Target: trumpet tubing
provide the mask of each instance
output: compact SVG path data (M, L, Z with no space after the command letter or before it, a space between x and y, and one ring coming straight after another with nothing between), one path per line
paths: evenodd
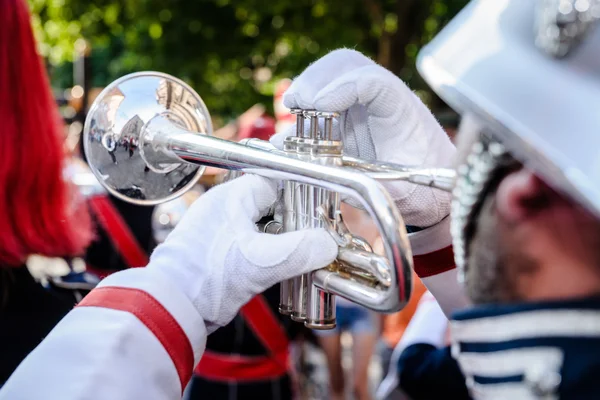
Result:
M272 221L260 221L257 229L270 234L320 227L328 230L340 246L336 262L324 268L281 283L280 311L314 329L327 329L335 326L335 296L339 295L373 310L394 313L402 308L410 297L412 258L403 221L388 193L377 180L403 180L446 189L454 178L451 172L368 162L343 156L341 142L332 138L334 113L311 110L292 110L297 119L297 136L287 138L283 150L275 149L270 143L252 139L236 143L212 137L210 116L200 97L186 84L168 75L154 72L146 72L128 75L112 83L99 95L90 109L84 128L84 148L92 171L109 192L122 199L140 205L157 204L177 197L192 187L201 175L206 165L230 170L232 178L248 172L284 182L281 210ZM340 214L340 194L353 198L370 214L377 226L384 245L385 256L375 255L363 240L352 235L345 226Z

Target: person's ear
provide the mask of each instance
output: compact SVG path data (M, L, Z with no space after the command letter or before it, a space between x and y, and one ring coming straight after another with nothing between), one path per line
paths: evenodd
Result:
M499 214L508 221L513 222L518 222L529 217L538 212L545 207L547 196L547 185L531 172L525 169L521 169L506 176L499 185L496 194L496 207Z

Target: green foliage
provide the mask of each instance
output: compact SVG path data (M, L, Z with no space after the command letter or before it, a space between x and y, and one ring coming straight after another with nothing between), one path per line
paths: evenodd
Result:
M296 75L311 62L335 48L344 47L355 48L376 59L404 79L415 89L425 89L414 70L414 61L419 48L426 43L468 0L249 0L93 0L29 0L34 15L33 22L40 45L40 51L49 60L54 84L68 86L76 39L85 37L91 43L93 85L102 86L127 73L143 70L156 70L170 73L188 82L200 93L212 113L226 118L237 115L256 103L271 104L274 84L279 79Z

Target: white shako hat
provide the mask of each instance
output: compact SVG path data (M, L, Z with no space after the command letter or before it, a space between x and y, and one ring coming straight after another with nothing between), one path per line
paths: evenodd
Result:
M475 119L492 142L477 143L475 153L459 173L453 209L453 233L456 237L457 265L464 264L467 225L472 221L483 192L494 167L505 151L542 177L549 185L568 195L600 217L600 26L600 0L473 0L420 52L417 64L419 72L436 93L458 112Z

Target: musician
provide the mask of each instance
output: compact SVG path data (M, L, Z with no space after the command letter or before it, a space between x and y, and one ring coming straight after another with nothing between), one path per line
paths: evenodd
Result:
M518 0L496 1L473 1L420 55L419 70L434 89L465 116L459 135L458 174L452 211L453 248L461 282L473 306L456 312L456 302L448 301L454 289L440 285L457 281L437 273L423 280L448 316L453 314L451 347L438 349L427 341L407 348L401 358L400 385L412 398L599 398L600 388L595 375L600 371L600 252L600 152L600 112L600 63L597 56L600 49L600 3L579 1L539 2ZM351 142L348 149L358 149L358 154L403 164L443 166L454 152L444 133L420 101L397 77L356 52L346 50L331 53L308 68L293 84L285 96L289 107L347 110L340 119L341 130ZM423 247L436 251L448 243L449 233L441 229L445 221L426 227L448 212L448 203L434 191L431 198L419 194L427 189L393 184L388 186L408 221L426 229L412 236L417 273L424 273L420 261ZM431 350L419 365L409 355L425 345ZM445 256L438 250L425 257L443 262ZM428 243L414 240L430 232Z
M2 386L19 364L43 339L51 330L74 306L86 281L77 281L78 290L70 290L66 281L56 284L48 278L64 275L83 261L79 258L92 238L91 221L82 198L63 178L64 159L63 152L63 126L49 84L44 66L36 51L36 47L30 24L30 16L25 1L0 0L0 145L0 286L0 386Z
M591 29L599 17L597 2L544 2L537 21L533 0L473 1L421 55L420 68L427 80L450 103L464 114L459 172L453 216L454 251L459 269L451 263L449 227L450 197L431 188L404 183L387 185L409 225L424 228L411 236L416 271L447 315L466 305L465 293L473 305L455 314L452 323L452 356L457 360L471 396L482 398L597 398L600 390L597 380L600 326L599 299L600 191L598 169L600 110L598 91L600 30ZM241 304L277 281L326 265L335 257L336 245L322 230L308 230L266 237L254 231L253 223L276 198L276 185L261 178L248 176L209 191L194 206L166 242L157 248L148 267L114 274L84 300L23 363L0 392L0 399L37 398L42 390L46 398L79 398L83 390L98 398L176 398L200 354L207 333L231 319ZM308 68L292 85L286 96L286 106L341 111L340 126L347 138L347 152L391 162L434 167L449 165L456 152L447 137L422 102L392 74L356 52L343 50L331 53ZM456 278L460 276L466 292L461 292ZM78 385L65 384L75 376ZM28 384L35 377L39 385Z
M461 128L458 162L462 164L456 184L459 194L454 211L454 250L466 291L476 307L454 314L451 353L459 365L471 396L477 398L560 398L591 399L600 396L600 386L595 378L600 368L598 357L600 350L600 276L598 272L600 235L599 136L600 114L595 111L600 107L599 85L600 67L597 55L600 48L600 3L596 1L511 1L502 2L477 1L468 6L421 55L420 72L437 92L455 107L464 110L467 120ZM456 79L452 89L438 81L442 77ZM455 63L459 54L470 54L465 63ZM473 46L463 38L478 38Z

